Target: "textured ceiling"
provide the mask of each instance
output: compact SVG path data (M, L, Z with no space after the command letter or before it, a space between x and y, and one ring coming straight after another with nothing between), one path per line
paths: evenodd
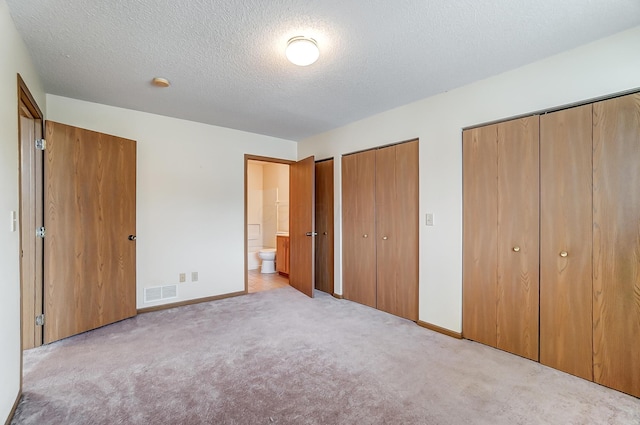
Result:
M201 122L294 140L298 140L537 60L640 24L640 0L213 0L112 0L108 1L66 0L6 0L13 18L32 55L48 93ZM283 55L287 40L300 34L316 38L321 52L320 60L307 68L290 64ZM156 76L167 77L173 85L167 89L152 88L150 80Z

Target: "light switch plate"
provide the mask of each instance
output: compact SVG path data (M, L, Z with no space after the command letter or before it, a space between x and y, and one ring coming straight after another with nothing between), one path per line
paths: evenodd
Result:
M426 226L433 226L434 224L434 217L433 213L427 213L426 216Z
M17 212L15 211L10 211L10 231L12 232L16 232L17 228Z

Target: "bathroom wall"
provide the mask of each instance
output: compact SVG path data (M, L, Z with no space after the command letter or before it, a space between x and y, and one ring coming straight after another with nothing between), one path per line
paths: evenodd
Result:
M249 251L253 251L253 248L259 248L263 246L263 222L262 218L263 214L263 164L255 161L248 161L247 166L247 234ZM249 269L256 268L249 264Z
M289 166L285 164L269 163L265 163L263 167L264 210L264 227L263 242L265 246L272 247L276 247L276 232L288 232L289 228Z

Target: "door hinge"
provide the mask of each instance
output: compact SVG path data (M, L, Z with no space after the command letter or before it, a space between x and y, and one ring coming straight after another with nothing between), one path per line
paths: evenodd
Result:
M46 232L45 227L40 227L36 229L36 237L43 238L45 238Z
M36 139L35 142L35 148L38 150L45 150L46 148L46 140L44 139Z
M45 323L45 318L44 314L41 314L36 316L35 321L36 326L43 326Z

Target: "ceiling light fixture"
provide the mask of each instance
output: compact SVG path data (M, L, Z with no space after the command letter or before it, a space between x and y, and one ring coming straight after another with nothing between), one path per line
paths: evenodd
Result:
M289 61L298 66L307 66L316 62L319 57L319 50L316 42L314 39L302 36L298 36L290 39L287 44L286 55Z
M170 83L166 78L156 77L154 79L153 77L152 84L155 86L165 88L170 86Z

